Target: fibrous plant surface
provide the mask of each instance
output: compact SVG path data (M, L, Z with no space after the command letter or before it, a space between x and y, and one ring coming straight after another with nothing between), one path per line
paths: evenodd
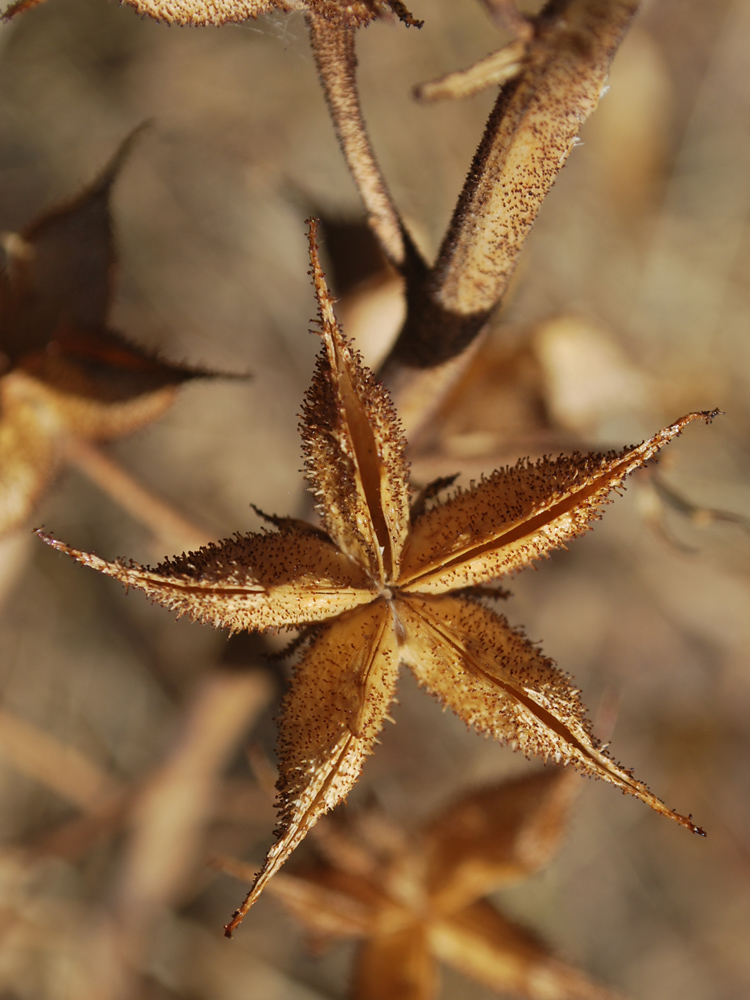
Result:
M168 560L153 569L123 562L109 563L44 534L48 543L193 620L236 631L319 625L301 656L280 716L277 838L246 901L227 926L229 936L267 884L321 816L344 800L360 775L395 698L398 668L407 663L420 683L467 724L533 756L575 766L587 775L604 778L696 833L705 834L690 818L671 810L607 754L593 734L576 688L529 640L480 599L500 596L484 586L524 569L584 532L630 473L643 466L694 419L712 420L716 412L690 413L638 446L617 452L578 454L505 468L444 500L434 496L446 483L428 484L412 503L404 439L391 400L341 334L318 256L315 223L310 226L310 254L323 347L303 406L301 429L308 481L324 527L271 515L276 532L236 537Z
M749 172L743 129L747 16L742 3L663 3L652 3L622 47L603 98L537 224L494 347L530 384L529 395L470 392L450 418L448 441L424 480L465 470L469 478L518 459L592 444L601 450L645 437L680 413L722 404L726 419L681 438L679 457L659 467L665 480L699 503L694 518L654 504L651 489L629 490L594 533L536 572L514 577L508 615L580 682L594 717L613 718L612 701L620 701L613 746L671 805L693 810L711 837L691 838L601 784L588 783L565 850L541 884L510 900L585 968L635 997L733 998L747 991L745 876L748 719L746 546L743 530L716 521L701 528L704 509L746 510L747 342L745 185ZM352 220L360 210L326 120L301 19L273 15L241 30L178 33L109 4L59 1L6 28L2 61L3 225L13 231L93 178L124 134L145 117L158 118L117 187L115 203L124 270L112 322L173 359L209 359L222 369L264 371L251 388L197 389L165 421L119 449L151 481L210 524L212 538L259 527L247 506L302 516L296 417L316 346L304 333L311 311L301 219L311 212ZM5 756L4 828L14 843L29 843L67 818L84 818L106 786L155 772L186 714L189 689L226 647L221 635L95 585L96 579L46 552L26 564L2 615L4 704L31 724L28 747L44 747L47 768ZM358 38L363 105L395 196L428 257L436 250L493 97L486 93L461 104L415 107L407 97L412 86L470 64L499 45L480 10L434 1L429 11L410 5L430 31L375 24ZM194 899L188 917L162 922L148 990L230 998L238 978L284 996L342 996L346 976L333 957L315 965L304 957L285 917L264 899L252 934L238 935L228 954L209 943L238 890L217 884L196 900L202 881L182 878L183 896L171 895L166 911L184 915L185 893ZM447 791L524 763L470 733L406 680L381 744L351 798L374 795L408 822L437 806ZM118 949L101 947L90 932L88 899L110 899L120 842L105 843L95 862L56 861L44 870L45 889L23 935L12 938L16 978L37 996L59 996L69 988L72 955L83 975L97 952L114 982ZM78 545L153 563L164 553L71 477L40 511L38 519ZM209 849L262 858L273 816L260 801L245 812L220 799ZM49 733L99 766L67 784L52 772L59 757L39 736ZM588 344L586 369L565 363L565 349ZM26 871L13 882L24 905L36 883ZM536 355L519 343L540 324ZM543 444L527 433L542 414ZM592 366L607 393L590 393ZM266 725L256 735L271 750L274 734ZM564 310L568 322L541 327ZM142 640L154 655L145 671ZM60 910L60 898L86 904Z

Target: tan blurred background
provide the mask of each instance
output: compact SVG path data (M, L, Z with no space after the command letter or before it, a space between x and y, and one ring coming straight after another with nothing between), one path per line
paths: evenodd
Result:
M640 439L686 411L717 406L727 412L709 428L693 425L652 474L641 475L590 536L513 583L508 615L575 677L602 729L614 725L613 753L679 812L691 812L710 835L702 842L603 784L587 783L561 856L546 872L497 900L547 937L558 952L635 1000L742 1000L750 995L750 533L750 245L750 0L649 0L615 62L608 92L551 195L527 246L511 296L466 393L457 392L416 474L448 473L576 442L616 446ZM303 219L313 212L330 221L329 265L336 274L334 225L361 221L360 208L326 118L301 17L269 17L241 27L178 31L102 0L52 0L0 30L0 228L12 231L92 178L127 131L152 119L116 186L114 203L122 266L112 322L132 339L177 359L255 375L251 381L189 385L167 418L112 449L121 462L215 537L258 527L249 502L278 515L304 512L296 422L315 349ZM121 996L272 1000L345 997L351 950L343 945L316 959L274 899L263 898L230 945L220 931L244 887L204 869L204 858L223 851L259 860L269 843L274 814L243 753L250 740L272 754L274 709L284 666L265 667L254 646L181 621L50 551L24 533L3 554L17 563L0 614L0 795L0 997L68 998ZM397 201L428 255L436 249L491 104L491 93L461 104L416 105L411 86L482 57L502 40L474 0L412 0L423 30L378 23L359 35L363 103L374 143ZM533 766L468 732L404 676L395 716L349 805L371 803L412 827L460 788ZM151 561L164 554L146 533L91 485L72 472L60 480L35 518L73 545ZM200 725L202 707L214 697L247 706L224 750ZM203 738L224 778L192 787L191 748ZM486 995L447 974L445 997ZM387 310L378 335L385 344L393 329ZM196 841L180 858L182 829Z

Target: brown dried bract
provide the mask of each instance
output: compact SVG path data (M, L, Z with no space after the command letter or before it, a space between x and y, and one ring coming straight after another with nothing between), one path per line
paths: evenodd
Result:
M177 386L186 380L210 373L168 363L131 344L106 326L116 262L109 202L111 189L136 133L125 141L97 180L75 199L40 216L21 233L5 235L5 265L0 275L0 535L26 519L64 457L65 442L72 437L98 442L126 435L160 416L172 404Z
M302 11L313 17L344 27L361 27L384 13L394 13L408 24L417 24L400 0L210 0L125 0L140 13L171 24L199 26L241 22L275 10L283 12Z
M167 23L186 26L203 26L242 22L276 10L283 12L301 11L318 18L345 26L358 27L366 24L384 13L393 13L406 23L412 25L418 25L401 0L209 0L126 0L127 5L132 7L139 13ZM5 10L3 17L7 20L36 6L44 0L18 0Z
M359 820L359 839L332 826L322 826L319 841L326 860L293 874L282 873L268 888L307 929L317 944L343 938L361 941L355 964L353 996L360 1000L385 1000L407 996L412 1000L432 1000L438 993L438 966L443 963L495 990L538 1000L615 1000L614 993L553 956L536 936L501 914L482 896L529 877L545 866L559 848L578 783L570 772L545 771L466 794L415 835L388 828L366 816ZM216 866L242 878L248 867L226 859Z
M304 405L301 426L308 477L327 535L283 520L280 531L239 537L166 562L152 570L134 564L110 563L47 538L55 546L183 615L236 630L320 623L298 665L280 720L279 836L243 905L226 928L230 934L268 882L318 819L347 796L371 751L393 700L399 664L407 663L420 683L471 725L533 755L575 765L581 771L607 780L695 832L700 832L690 819L673 812L607 754L593 735L577 691L563 673L500 614L482 602L482 584L527 567L584 532L631 471L641 467L694 419L710 420L714 413L690 413L639 446L605 454L574 455L506 468L441 502L422 502L411 512L404 440L390 400L338 329L318 257L314 223L311 227L311 257L323 346Z

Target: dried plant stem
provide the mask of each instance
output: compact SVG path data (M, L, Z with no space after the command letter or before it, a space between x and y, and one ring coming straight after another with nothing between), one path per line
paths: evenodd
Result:
M273 688L267 674L257 670L249 672L220 672L209 677L197 692L185 715L177 741L163 764L154 772L139 796L132 813L132 833L121 877L118 911L137 947L144 946L161 907L170 905L182 894L200 853L205 827L214 814L221 772L251 725L268 703Z
M0 752L15 768L84 810L88 810L96 803L116 792L120 788L116 780L98 767L79 751L72 747L60 743L55 737L4 709L0 709Z
M535 38L528 49L526 70L497 100L433 271L434 299L444 309L465 317L489 311L500 301L516 264L522 246L544 200L575 143L581 126L598 105L612 58L638 5L638 0L557 0L549 4L537 22Z
M82 856L95 842L121 828L127 817L133 817L130 851L121 880L123 897L130 899L133 893L130 874L135 869L137 882L146 882L150 900L164 898L179 889L181 873L191 862L200 839L200 825L222 810L227 795L236 801L237 789L218 779L222 766L270 699L271 686L267 675L258 671L246 673L221 671L211 676L196 692L185 712L182 728L170 756L150 773L128 785L122 785L108 775L100 774L85 757L79 767L76 752L65 746L50 744L50 737L14 720L9 728L0 709L3 732L0 736L0 752L13 740L7 754L17 767L81 806L85 813L40 836L31 847L36 856L55 855L71 859ZM163 843L173 833L178 852ZM134 889L142 911L144 904L143 889ZM149 870L151 865L159 869L159 877L153 880ZM66 767L61 776L56 771L61 760ZM72 751L75 768L66 768ZM263 794L259 789L257 799L262 812ZM95 782L87 775L87 770L102 780ZM170 864L157 856L162 849Z
M176 511L169 503L155 495L121 466L118 462L95 445L77 438L70 438L66 445L66 453L70 463L112 498L136 520L148 529L160 542L188 550L199 548L211 542L211 537L205 532Z
M514 0L481 0L498 26L518 37L529 38L533 33L533 22L518 10Z
M393 363L389 358L378 374L387 384L392 397L398 401L399 416L410 445L410 456L419 455L427 440L428 447L432 442L430 438L430 429L439 410L471 364L485 339L481 332L459 353L437 366L421 369ZM446 466L442 465L439 472L433 478L445 472Z
M380 374L391 384L396 384L398 369L430 369L445 363L462 351L480 332L507 289L521 249L542 204L575 143L580 127L598 104L613 57L639 4L637 0L551 0L534 22L534 37L529 43L523 71L503 89L493 109L434 266L419 280L409 282L407 320ZM411 386L423 373L412 371L410 379L401 378L396 386L397 404L403 411L407 392L426 393Z
M53 856L72 861L82 857L98 842L118 832L124 825L139 791L139 786L134 784L120 787L95 802L84 813L46 831L30 841L29 846L32 859Z
M447 98L464 98L469 97L491 86L503 86L521 71L525 59L527 46L523 39L518 39L475 63L467 69L446 74L438 79L419 85L414 90L414 94L419 100L432 101Z
M359 100L356 78L355 29L309 15L308 22L312 50L335 131L347 164L367 211L369 225L376 236L387 259L398 271L403 271L411 258L416 258L416 253L389 192L367 135Z

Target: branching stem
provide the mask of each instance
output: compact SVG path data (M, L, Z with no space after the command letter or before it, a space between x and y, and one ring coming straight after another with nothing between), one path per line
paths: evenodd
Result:
M408 393L431 394L414 383L425 379L431 384L433 376L413 369L435 369L459 355L477 336L506 291L521 250L539 210L576 141L581 126L598 104L612 59L639 4L639 0L551 0L535 20L522 72L503 88L492 111L434 266L422 276L409 281L407 318L398 339L381 372L383 379L397 387L397 406L403 411ZM402 368L413 371L398 377Z

